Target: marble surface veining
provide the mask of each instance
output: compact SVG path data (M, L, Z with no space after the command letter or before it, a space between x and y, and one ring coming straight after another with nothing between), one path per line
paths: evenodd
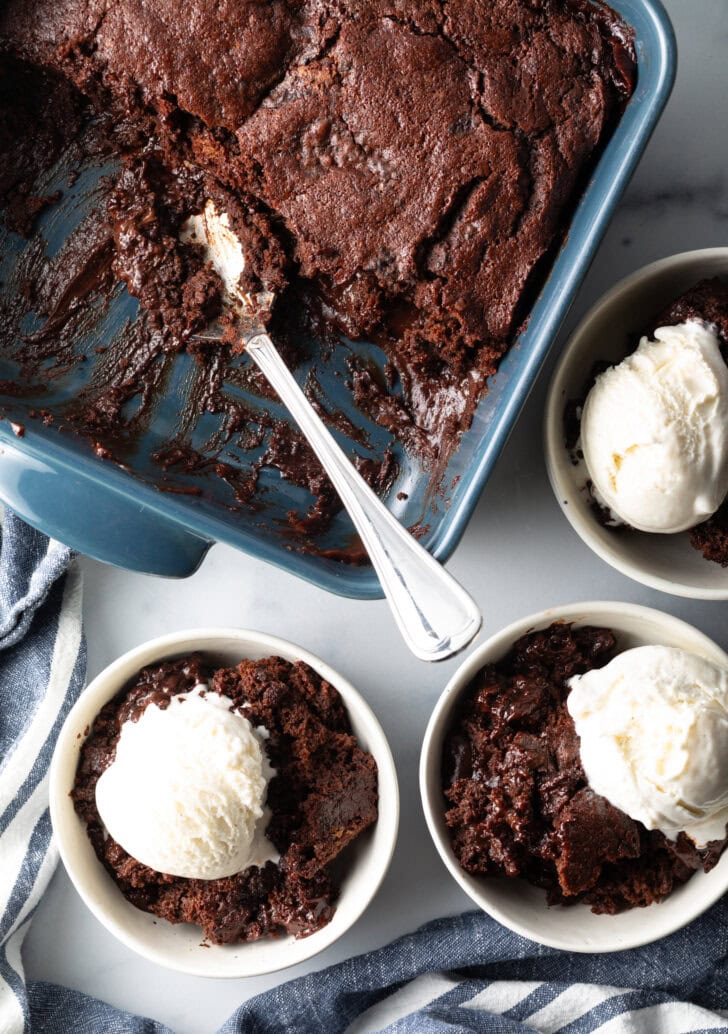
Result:
M163 632L205 624L228 624L261 629L296 641L328 660L361 690L381 720L395 754L401 782L402 814L399 842L387 879L368 912L343 939L308 964L270 978L216 981L181 976L143 961L108 934L88 912L60 868L39 909L25 945L27 977L62 983L163 1021L179 1034L209 1034L245 999L279 982L382 944L431 918L467 909L470 902L448 876L428 839L416 786L419 745L431 708L458 661L429 667L413 659L398 638L385 604L340 600L227 547L215 547L195 577L181 584L130 574L85 561L85 605L90 677L126 649ZM578 317L616 280L653 259L687 249L728 244L728 134L725 129L725 102L728 86L728 0L666 0L678 36L679 68L675 91L631 185L616 214L560 339L562 343ZM728 648L728 603L704 603L675 598L643 588L608 568L584 546L562 516L548 484L540 447L542 409L550 368L545 369L450 566L474 594L484 612L486 633L548 605L598 598L624 599L658 607L686 619ZM528 574L519 584L518 567Z

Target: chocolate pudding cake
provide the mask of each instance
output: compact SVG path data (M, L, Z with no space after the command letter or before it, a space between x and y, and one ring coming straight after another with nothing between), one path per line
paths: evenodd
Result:
M0 57L29 76L61 77L97 113L95 142L124 164L97 216L102 223L87 266L108 265L110 282L123 281L142 306L141 326L128 341L124 371L98 396L81 399L66 421L91 437L99 454L112 456L143 418L128 413L135 398L144 407L161 385L165 357L186 346L209 374L193 405L231 414L225 433L256 440L251 417L221 398L222 372L231 350L203 348L190 339L220 308L219 284L195 246L178 240L183 222L211 197L245 244L247 284L277 292L271 331L293 365L308 334L321 341L364 340L384 349L389 364L384 380L360 363L348 385L358 408L441 474L500 359L521 330L564 232L576 199L634 88L636 69L630 30L607 6L579 0L373 0L241 0L235 3L123 0L8 0L0 11ZM156 458L166 468L193 469L192 452L187 439ZM296 479L286 460L292 449L269 450L263 462ZM233 484L238 499L251 497L259 467ZM91 281L76 276L55 299L78 298ZM319 497L318 514L335 506L305 473L297 475ZM382 489L388 484L387 458L367 474ZM29 212L15 224L28 229L40 200L27 197ZM35 310L57 321L71 317L40 305ZM253 376L261 397L270 392Z
M249 206L266 213L265 239L283 247L271 258L262 242L250 249L250 268L268 286L279 290L292 274L311 285L327 307L327 315L357 338L394 319L405 348L462 367L469 359L490 374L524 314L519 307L531 275L551 245L582 170L633 89L634 65L625 29L608 9L577 2L473 4L468 0L357 3L338 0L262 4L257 0L212 7L203 0L188 4L60 0L12 0L3 7L0 36L17 55L62 73L118 121L143 133L147 162L150 141L166 169L195 169L208 191L220 186L239 201L238 226Z
M618 651L615 635L608 629L554 624L544 630L531 632L519 639L501 661L484 666L468 689L445 740L442 765L443 788L447 806L446 821L455 855L463 868L474 875L520 877L546 890L549 904L587 903L595 913L611 914L662 900L701 868L707 871L715 865L727 841L716 841L699 850L683 832L674 843L657 830L649 830L590 789L581 763L579 740L566 704L569 678L606 665Z
M378 818L377 766L373 757L357 746L340 694L304 662L291 663L275 656L259 661L244 660L235 668L213 669L202 654L143 668L132 688L123 691L103 707L82 747L72 797L97 856L130 903L172 923L193 923L202 927L206 940L217 945L290 934L301 938L315 932L332 920L343 874L341 853ZM150 704L165 710L174 696L187 693L201 685L232 702L232 708L265 731L265 752L275 773L267 785L267 805L270 815L264 834L281 857L220 879L187 879L160 873L132 858L105 830L97 808L96 789L100 777L112 764L124 723L137 722Z

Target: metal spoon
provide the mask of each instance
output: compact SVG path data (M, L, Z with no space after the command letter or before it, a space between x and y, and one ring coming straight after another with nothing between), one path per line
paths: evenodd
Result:
M204 212L189 219L181 238L203 245L212 264L224 283L227 303L240 326L240 334L246 350L278 394L316 454L346 508L367 551L404 640L412 652L422 661L439 661L452 656L469 644L481 627L482 617L476 603L451 575L404 529L356 470L315 411L280 356L262 322L274 299L270 292L253 296L243 293L238 284L245 265L242 245L232 230L226 213L218 213L212 201L207 202ZM214 329L200 337L215 339L222 335Z

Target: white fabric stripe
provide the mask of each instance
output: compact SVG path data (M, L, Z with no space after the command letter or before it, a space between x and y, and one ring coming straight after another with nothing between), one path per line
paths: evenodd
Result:
M41 815L48 805L48 775L47 773L6 829L2 837L3 864L0 870L0 919L4 915L26 854L33 831Z
M24 1027L24 1015L18 998L4 980L0 976L0 1034L22 1034Z
M34 611L38 606L43 597L55 580L51 575L57 560L57 555L65 552L67 548L57 541L52 539L48 541L44 556L38 560L31 574L23 595L9 608L2 631L4 636L12 637L18 630L22 623L25 611L29 607Z
M46 574L49 564L53 562L54 555L64 548L57 540L49 539L45 555L39 562L33 571L28 586L26 596L31 597L37 597L39 588L42 588L43 584L46 579Z
M33 887L27 897L25 902L16 919L8 931L5 939L8 940L15 935L20 927L39 902L54 872L58 862L58 851L53 839L52 839L37 873Z
M21 1004L14 992L4 980L0 977L0 1034L24 1034L25 1020ZM24 974L21 957L21 947L27 928L17 931L16 937L8 939L3 949L9 965L23 980Z
M24 1028L24 1016L20 1002L12 990L0 976L0 1034L23 1034Z
M47 690L28 728L0 772L0 815L4 812L16 795L28 776L55 722L66 695L77 659L81 640L81 609L82 587L80 572L73 566L69 571L64 591L57 633L52 657Z
M434 999L454 989L462 981L437 973L431 973L416 978L381 1002L377 1003L364 1012L346 1029L345 1034L372 1034L405 1017L411 1013L427 1005Z
M493 981L490 985L467 1002L463 1004L463 1008L478 1009L497 1014L503 1014L513 1008L545 982L539 981Z
M7 961L14 972L24 981L24 968L21 956L21 950L22 944L30 926L28 922L16 930L14 935L8 938L5 943L5 953Z
M528 1025L543 1034L553 1034L564 1026L583 1016L597 1006L610 998L623 994L629 989L577 983L566 988L553 1000L528 1018Z
M598 1027L594 1034L652 1034L686 1034L691 1031L706 1029L726 1029L725 1020L717 1014L690 1003L678 1002L669 1002L630 1011L614 1017Z

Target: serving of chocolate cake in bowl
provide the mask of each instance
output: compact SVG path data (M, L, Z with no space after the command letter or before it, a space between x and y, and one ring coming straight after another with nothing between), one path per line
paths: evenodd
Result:
M342 701L336 690L303 663L293 664L277 657L241 662L237 668L213 670L200 654L142 669L134 686L103 707L82 747L73 798L96 853L126 898L136 906L172 923L191 922L201 926L208 942L222 944L288 934L307 937L332 920L339 888L335 859L377 819L377 762L356 745ZM228 767L235 764L237 740L251 728L259 730L260 749L271 775L257 774L256 794L268 809L257 808L258 837L266 843L256 853L250 841L210 868L210 857L220 853L219 837L237 842L243 826L238 797L251 794L250 773L244 772L241 784L227 788L226 814L220 815L226 795L222 783ZM120 755L127 737L148 724L150 707L155 711L151 742L135 738L117 790L100 792L122 763ZM168 765L167 743L176 731L162 716L188 716L193 725L183 745L187 758L173 757ZM227 740L214 714L221 702L244 729L231 729ZM161 872L129 852L137 842L145 859L160 857ZM144 809L151 809L147 830L135 837ZM217 779L209 777L217 759L223 768ZM200 769L192 768L196 751L205 759ZM206 734L212 736L210 757L204 754ZM134 809L129 817L119 813L130 800ZM210 800L214 817L199 815ZM209 711L201 724L193 709ZM123 844L113 838L118 822Z
M574 679L609 665L618 655L617 639L611 629L555 623L520 637L501 661L483 668L465 695L443 747L443 788L448 807L445 817L456 857L467 872L484 875L520 876L546 890L549 904L587 903L594 913L615 914L623 909L660 902L698 870L711 871L728 841L724 816L719 837L699 846L681 829L673 842L657 829L649 830L594 790L586 774L570 699ZM640 717L633 711L624 722L635 722ZM659 738L661 732L653 725L651 735Z
M162 636L125 654L99 674L81 695L61 730L51 769L51 812L60 852L74 885L99 920L133 950L162 965L198 975L236 977L268 973L310 958L339 938L366 909L386 873L396 840L399 810L396 771L385 737L374 715L353 687L317 657L276 637L241 629L199 629Z
M571 951L617 951L654 941L690 921L724 893L728 885L727 822L728 656L704 635L667 614L634 605L606 602L563 605L522 619L493 635L463 663L439 698L425 734L420 763L420 786L427 824L436 847L451 876L477 904L506 927L541 943Z
M728 249L709 248L670 256L636 271L614 286L582 319L560 357L548 392L544 426L547 471L558 503L577 533L603 559L627 575L662 591L702 599L728 599L725 501L728 490Z

